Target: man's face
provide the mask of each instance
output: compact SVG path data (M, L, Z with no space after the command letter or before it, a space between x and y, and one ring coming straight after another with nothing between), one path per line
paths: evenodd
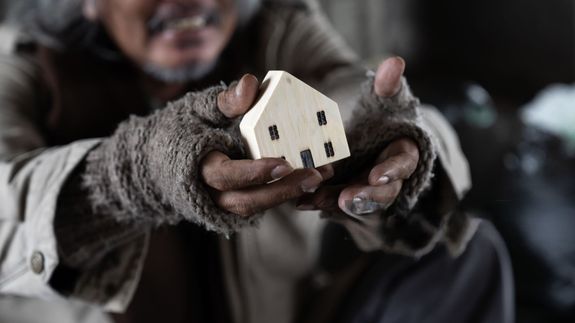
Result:
M127 57L146 70L151 70L153 74L166 74L161 77L169 81L171 72L175 78L199 78L211 68L230 39L237 25L238 15L234 0L94 0L92 10L95 14L95 18L101 21L114 41ZM186 77L177 76L184 71L188 71L190 75Z

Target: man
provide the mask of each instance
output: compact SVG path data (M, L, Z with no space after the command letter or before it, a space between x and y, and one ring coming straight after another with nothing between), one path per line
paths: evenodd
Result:
M82 300L116 314L117 322L212 322L375 321L509 321L509 276L504 250L490 226L471 221L454 207L469 186L467 169L451 130L437 112L419 107L402 77L405 64L399 57L386 60L371 77L358 67L354 56L331 31L315 7L299 2L271 2L219 0L74 0L54 2L41 1L29 41L16 41L3 59L5 73L2 82L0 152L4 160L0 170L2 250L1 292L38 298ZM294 170L282 159L247 160L237 132L237 120L257 99L258 80L270 69L286 70L341 102L352 156L342 163L317 169ZM324 217L344 225L344 231L306 210L321 210ZM456 259L447 254L458 255L477 230L466 253ZM344 242L348 233L362 252ZM439 305L434 294L449 289ZM381 251L421 258L393 256Z

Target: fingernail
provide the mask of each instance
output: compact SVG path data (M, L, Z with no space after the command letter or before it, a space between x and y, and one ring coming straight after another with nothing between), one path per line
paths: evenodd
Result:
M278 165L272 170L270 174L273 179L279 179L291 173L293 170L294 169L289 166L285 165Z
M235 89L235 93L236 97L241 97L243 93L243 83L241 80L236 84Z
M379 96L388 98L393 96L397 94L401 89L402 84L401 77L405 69L405 62L402 58L398 57L394 57L385 60L380 67L376 73L375 81L377 85L375 88L375 93Z
M386 208L384 204L369 200L364 195L360 193L354 197L350 204L348 208L352 213L360 215L374 213L374 212L382 210Z
M299 205L296 205L296 208L299 210L316 210L316 207L314 205L308 204L303 204Z
M359 214L363 213L367 199L362 195L356 195L352 200L352 206L351 211L354 213Z
M300 186L303 192L310 193L314 193L318 188L321 183L322 179L321 176L318 176L314 174L313 176L308 177L301 182Z
M386 184L390 182L390 177L386 175L384 175L380 177L376 182L377 185L382 185Z
M406 63L404 59L403 58L399 56L396 56L392 58L395 59L397 63L401 65L403 67L405 67Z

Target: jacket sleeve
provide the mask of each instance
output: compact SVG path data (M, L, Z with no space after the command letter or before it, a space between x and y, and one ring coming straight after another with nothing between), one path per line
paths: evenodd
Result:
M414 139L418 144L422 158L414 175L403 189L397 201L385 213L360 216L337 214L323 214L328 218L339 222L347 227L360 248L367 251L381 249L391 252L417 256L428 252L438 242L445 243L453 254L458 254L475 231L475 227L465 214L457 212L457 203L470 187L470 176L466 160L462 153L455 133L443 117L434 108L421 106L416 98L405 101L401 110L398 100L379 100L370 98L368 89L360 90L370 76L368 70L360 66L357 58L330 25L317 7L312 5L304 9L269 14L276 24L270 44L279 44L276 48L266 50L277 55L266 55L268 68L285 69L339 102L342 117L345 122L352 155L347 165L358 166L357 160L369 160L370 155L364 153L371 149L382 149L389 141L402 135ZM370 134L364 129L373 129ZM404 92L408 89L404 82Z
M78 141L65 146L47 148L42 138L37 114L38 86L38 68L32 60L17 55L5 49L0 55L0 268L0 293L48 299L56 299L65 296L79 298L89 302L101 304L106 310L119 311L125 309L135 289L142 267L147 244L147 234L140 231L122 235L120 239L110 239L114 242L104 246L108 258L115 257L123 260L115 262L108 261L106 266L93 266L91 270L73 273L78 283L74 291L68 291L62 281L62 277L69 277L70 272L62 271L61 242L60 230L56 227L60 193L68 180L90 151L100 143L99 139ZM123 278L106 292L105 284L119 277Z

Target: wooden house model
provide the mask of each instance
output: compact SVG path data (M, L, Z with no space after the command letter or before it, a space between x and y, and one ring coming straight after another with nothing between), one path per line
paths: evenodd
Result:
M246 113L240 124L240 129L244 140L248 147L251 158L256 159L267 157L280 157L285 159L295 168L310 168L319 167L347 157L350 155L344 128L337 103L288 73L283 71L269 71L261 85L259 98L251 110Z

